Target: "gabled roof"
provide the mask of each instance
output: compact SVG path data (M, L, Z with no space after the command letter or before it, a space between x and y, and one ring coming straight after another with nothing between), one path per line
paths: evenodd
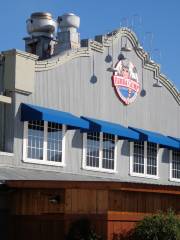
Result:
M168 90L173 96L179 105L180 105L180 93L175 86L165 75L160 72L160 65L154 62L149 62L149 56L147 52L141 47L137 37L134 32L127 28L121 28L119 29L114 31L106 35L95 36L95 40L93 40L89 39L81 41L81 48L76 51L69 51L65 53L62 55L58 55L47 60L41 61L37 61L36 64L35 69L37 72L40 71L44 71L52 69L69 61L76 58L83 57L90 57L93 50L102 53L104 52L104 48L107 47L111 46L112 39L120 38L123 36L128 38L132 45L134 50L139 58L142 60L143 66L146 69L153 71L154 77L155 79L159 80L162 85L168 89Z

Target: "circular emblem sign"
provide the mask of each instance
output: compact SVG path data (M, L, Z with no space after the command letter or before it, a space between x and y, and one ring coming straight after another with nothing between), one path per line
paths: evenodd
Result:
M140 89L140 85L138 80L138 76L136 68L128 59L124 59L122 60L121 60L116 64L115 71L112 77L113 85L118 96L123 103L127 105L135 101L135 100Z

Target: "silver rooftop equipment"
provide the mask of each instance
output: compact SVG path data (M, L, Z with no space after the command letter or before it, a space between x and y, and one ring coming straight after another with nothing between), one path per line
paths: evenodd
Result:
M28 37L24 38L25 42L25 50L30 53L32 53L38 55L40 59L44 59L48 58L52 56L54 52L54 45L56 44L55 37L57 29L57 22L53 19L51 14L46 12L34 12L36 13L32 13L29 19L27 19L26 24L27 31L30 36L31 37Z
M77 31L80 25L80 17L72 13L67 13L60 16L59 16L57 20L58 24L58 32L57 37L58 43L55 48L55 54L59 54L60 53L68 50L72 50L76 49L80 47L80 35Z

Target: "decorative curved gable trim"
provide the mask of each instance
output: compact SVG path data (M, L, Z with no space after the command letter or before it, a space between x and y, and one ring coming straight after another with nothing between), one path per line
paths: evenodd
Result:
M58 56L47 60L41 61L37 61L35 67L35 71L38 72L50 70L66 63L73 59L81 57L89 57L90 55L90 51L87 49L81 48L74 52L70 52L63 55Z
M102 53L104 52L104 47L109 47L111 42L116 38L120 38L123 36L127 37L131 44L134 50L138 57L142 60L143 66L146 69L153 71L154 77L157 80L165 87L166 87L173 96L179 105L180 105L180 93L177 89L167 77L160 72L160 65L152 61L153 62L150 61L148 53L141 47L137 38L134 32L127 28L121 28L103 36L97 36L96 35L95 40L86 39L88 40L82 40L81 45L82 47L76 51L68 52L67 51L64 55L60 55L47 60L41 61L36 61L35 70L36 72L50 70L63 64L73 59L81 57L90 57L93 50Z

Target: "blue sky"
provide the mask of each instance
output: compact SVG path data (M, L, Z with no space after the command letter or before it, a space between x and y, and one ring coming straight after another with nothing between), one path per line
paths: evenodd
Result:
M81 25L79 30L82 38L93 38L95 35L104 34L120 27L122 22L126 25L133 25L130 23L134 22L134 29L137 33L145 49L151 51L152 57L154 59L161 64L161 72L165 74L175 85L180 91L180 62L179 58L180 54L180 0L151 0L147 1L141 0L130 0L126 1L116 0L61 0L7 0L5 1L1 1L0 12L0 27L1 31L0 46L0 51L15 48L24 50L24 43L22 39L23 37L27 36L25 22L32 12L43 11L51 12L54 18L66 12L73 12L81 17Z

